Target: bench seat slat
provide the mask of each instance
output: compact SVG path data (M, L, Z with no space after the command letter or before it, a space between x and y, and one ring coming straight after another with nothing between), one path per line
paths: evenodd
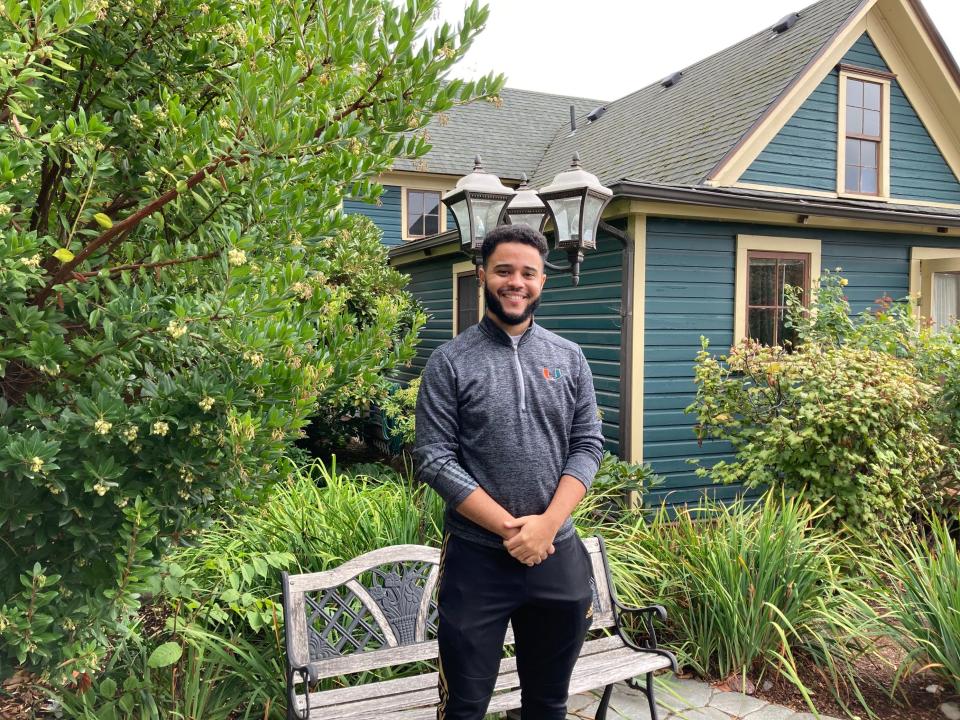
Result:
M431 673L419 676L311 694L311 716L316 719L334 717L355 720L382 718L410 720L435 717L438 673ZM623 645L619 637L614 636L586 643L571 680L570 690L572 694L669 666L669 661L662 656L635 651ZM495 691L500 693L492 698L489 712L519 707L519 683L515 658L505 658L501 664Z
M436 688L436 672L431 675L401 678L316 692L311 695L311 707L326 706L402 694L425 687ZM580 655L587 656L624 647L623 642L618 634L585 642ZM500 669L501 672L515 670L515 658L503 658Z

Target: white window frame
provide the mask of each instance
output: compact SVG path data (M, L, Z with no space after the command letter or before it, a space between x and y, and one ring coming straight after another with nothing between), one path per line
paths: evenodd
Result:
M842 67L839 72L838 103L837 187L838 197L879 201L890 200L890 93L891 82L887 73L871 73L868 69L856 70ZM881 138L878 156L878 194L851 193L846 190L846 160L845 156L846 140L846 93L848 78L881 85Z
M809 254L810 258L809 276L811 285L810 292L810 303L814 300L816 288L821 274L821 243L820 239L763 236L738 235L736 245L735 293L734 324L734 345L738 344L747 337L746 320L748 301L748 293L749 251L756 251Z
M445 189L439 187L421 186L402 186L401 202L401 236L403 240L411 242L428 236L409 235L408 212L408 191L425 192L435 192L439 193L441 200L439 208L438 234L446 231L446 208L443 204L442 199Z

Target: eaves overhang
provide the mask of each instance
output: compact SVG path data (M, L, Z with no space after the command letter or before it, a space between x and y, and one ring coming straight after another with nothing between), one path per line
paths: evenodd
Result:
M670 186L640 181L622 180L611 185L615 198L680 203L710 207L815 215L859 220L880 221L951 228L960 228L960 209L956 213L936 211L930 208L908 206L884 207L881 202L833 200L819 198L789 197L745 191L738 189L714 188L702 186Z
M459 240L459 231L455 228L445 232L404 243L405 244L393 247L388 253L388 257L392 259L412 254L423 251L427 251Z

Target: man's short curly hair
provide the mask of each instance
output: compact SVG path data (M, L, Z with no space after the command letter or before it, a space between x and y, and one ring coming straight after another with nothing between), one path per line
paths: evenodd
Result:
M486 268L489 258L500 243L507 242L516 242L529 245L537 249L541 257L545 262L549 249L546 239L543 234L524 225L500 225L486 235L481 247L481 255L483 267Z

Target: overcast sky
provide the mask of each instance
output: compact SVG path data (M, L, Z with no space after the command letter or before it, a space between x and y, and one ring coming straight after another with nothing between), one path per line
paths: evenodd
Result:
M777 22L782 17L812 4L804 0L517 0L485 0L491 9L488 25L453 74L464 79L494 71L505 73L509 87L604 100L615 100L729 46ZM955 58L960 56L960 0L926 0L922 1ZM455 22L460 18L468 0L441 0L440 19Z

